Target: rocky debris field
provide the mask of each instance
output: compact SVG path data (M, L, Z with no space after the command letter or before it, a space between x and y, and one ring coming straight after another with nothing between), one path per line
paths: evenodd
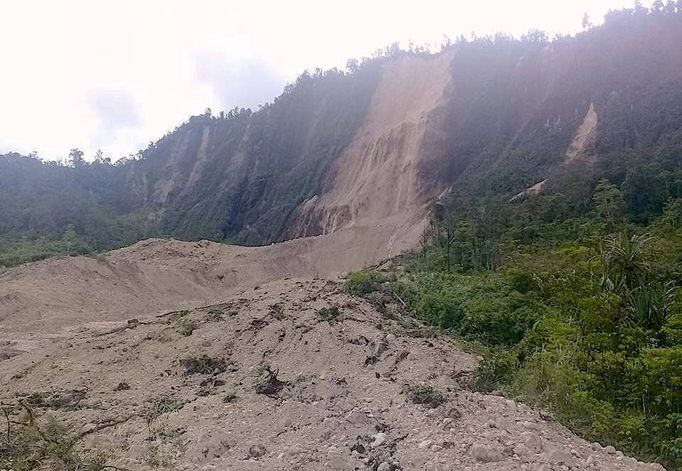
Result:
M117 322L94 322L51 334L0 334L0 399L4 405L21 403L29 406L39 421L52 417L66 426L78 439L77 449L102 451L108 465L131 470L172 469L185 470L523 470L661 470L661 466L641 463L613 449L580 439L542 413L506 398L472 391L470 385L477 358L464 352L452 339L438 335L393 308L382 314L363 300L347 295L338 279L284 279L236 294L221 304Z

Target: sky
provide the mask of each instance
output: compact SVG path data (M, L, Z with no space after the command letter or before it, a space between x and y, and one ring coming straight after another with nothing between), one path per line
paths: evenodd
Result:
M305 69L344 67L348 58L360 58L396 41L405 47L410 43L439 45L445 35L453 38L474 33L479 36L501 32L518 36L531 29L543 29L551 35L580 32L585 12L598 25L607 11L632 6L634 0L490 0L486 1L314 0L222 0L59 0L0 0L0 154L11 151L27 154L35 150L42 159L66 159L70 148L84 149L88 160L99 149L114 160L136 152L192 116L209 108L215 112L239 106L256 108L276 96Z

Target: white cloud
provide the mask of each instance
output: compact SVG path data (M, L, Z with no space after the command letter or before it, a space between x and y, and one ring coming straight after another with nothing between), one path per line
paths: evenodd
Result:
M285 79L280 75L267 63L258 57L241 59L233 59L220 53L208 51L199 51L195 56L195 66L197 81L210 86L219 103L221 109L229 109L236 106L256 108L260 104L264 104L280 93L286 83Z
M596 24L608 9L630 6L633 0L491 0L487 2L423 0L419 2L376 0L315 1L311 0L272 1L166 0L95 2L88 0L5 0L0 5L3 24L0 30L0 152L15 150L27 153L35 149L45 158L63 157L75 146L83 148L90 157L98 147L106 145L105 152L117 158L136 151L140 145L163 135L192 114L199 114L207 107L217 110L237 104L246 106L277 94L283 81L292 81L303 69L344 67L347 58L371 55L373 51L395 41L439 43L445 33L451 37L472 32L482 35L503 31L518 35L534 27L553 32L571 33L578 31L585 11ZM91 97L94 90L114 90L135 106L134 116L124 123L108 121Z

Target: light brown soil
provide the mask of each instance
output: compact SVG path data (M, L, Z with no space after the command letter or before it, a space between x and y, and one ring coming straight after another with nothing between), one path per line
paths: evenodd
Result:
M568 163L572 162L577 159L585 158L590 145L594 141L596 134L596 130L598 123L598 116L594 108L594 104L590 102L590 106L581 124L576 131L575 135L565 154L565 162Z
M585 442L537 412L502 397L475 393L467 389L478 358L463 352L450 338L436 335L403 315L393 304L384 315L342 292L333 275L380 262L418 245L430 200L444 190L420 178L419 166L431 158L423 144L427 120L437 119L443 91L448 84L450 58L444 54L430 58L408 57L392 61L384 71L363 126L337 165L331 187L302 207L293 235L322 234L263 247L238 247L202 241L149 240L96 257L61 257L0 272L0 401L13 402L36 392L40 397L80 398L58 406L35 406L39 414L51 414L82 435L78 447L108 450L111 464L129 470L162 469L205 470L568 470L638 470L662 468L639 463L613 450ZM213 372L185 376L182 360L203 355L226 362ZM270 396L258 394L254 383L266 363L277 372L283 388ZM446 401L433 409L410 400L410 388L426 384L442 393ZM592 106L566 158L582 155L597 123ZM175 183L173 175L155 188L154 201L161 203ZM318 310L333 307L340 309L339 319L322 320ZM192 320L196 325L190 336L182 335Z
M166 469L193 470L532 470L569 469L634 470L657 469L575 437L561 426L529 408L499 396L483 395L466 389L478 359L464 352L450 339L438 336L400 313L399 306L390 305L381 315L366 303L344 293L336 281L325 279L294 279L277 281L224 299L222 305L138 319L140 323L90 322L57 333L24 335L4 346L25 352L0 362L0 400L11 401L34 394L48 399L34 410L54 416L82 436L78 447L108 451L109 464L132 470ZM188 376L182 360L203 355L224 361L222 368ZM265 364L276 371L282 387L269 396L257 393L256 387ZM410 390L419 385L432 387L444 396L442 404L416 404ZM319 309L338 307L339 317L323 320ZM196 328L186 337L179 327L192 319Z
M424 145L425 131L439 127L437 121L444 116L436 112L442 105L443 97L450 80L451 53L443 53L435 56L423 57L405 56L389 62L384 68L381 79L373 96L363 124L350 144L334 165L333 180L324 193L311 199L300 208L298 219L290 231L295 237L321 233L326 234L354 225L372 226L389 217L402 221L398 226L400 231L410 230L416 225L421 226L427 212L425 206L443 190L434 182L420 178L420 166L434 157Z
M385 218L371 227L358 225L327 235L293 240L264 247L248 247L232 246L205 241L197 242L151 239L95 257L61 257L13 268L0 273L0 328L5 331L51 331L66 326L97 320L118 320L173 309L178 309L222 301L227 296L243 289L289 276L311 276L346 272L379 262L415 246L421 233L419 223L399 230L404 218Z

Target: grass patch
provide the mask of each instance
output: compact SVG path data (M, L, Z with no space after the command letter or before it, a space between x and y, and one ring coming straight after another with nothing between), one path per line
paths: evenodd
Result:
M35 392L25 398L26 403L30 408L58 409L72 411L85 408L82 402L86 396L85 390L72 390L69 391Z

